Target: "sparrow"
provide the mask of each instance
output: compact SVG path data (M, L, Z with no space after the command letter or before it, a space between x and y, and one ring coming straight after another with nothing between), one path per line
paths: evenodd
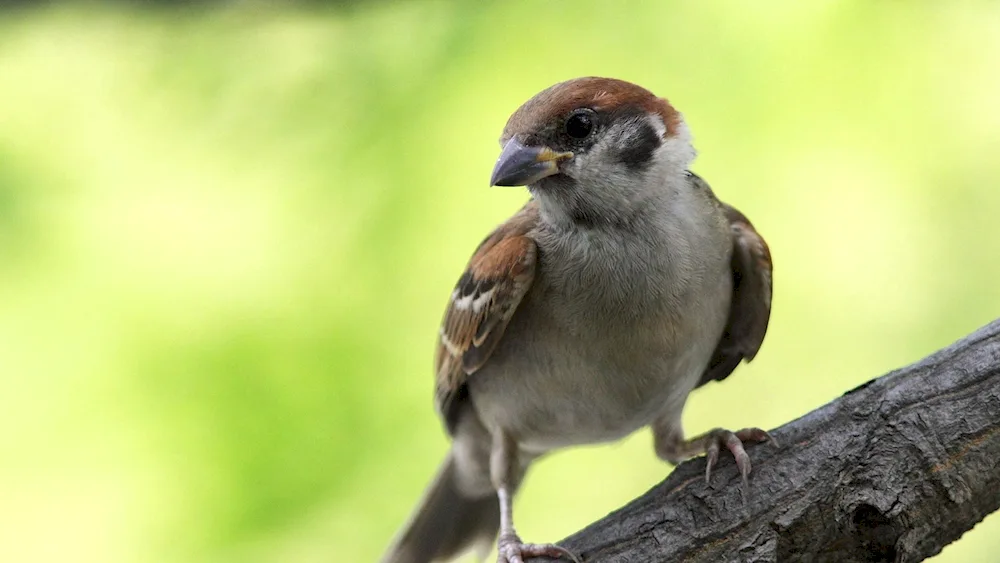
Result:
M500 138L502 149L492 173L491 186L526 186L532 196L521 209L482 240L452 291L440 329L436 357L436 408L451 439L451 448L417 509L382 559L383 563L420 563L453 559L474 546L485 556L496 537L499 563L517 563L534 556L578 558L557 545L522 543L513 526L512 499L531 462L559 448L618 440L646 426L651 426L656 456L673 464L706 453L706 480L724 448L732 453L745 483L752 466L743 444L774 440L761 428L715 429L694 438L685 438L680 416L689 394L700 385L727 378L740 362L755 358L770 320L772 265L768 246L744 214L717 199L708 183L688 169L695 157L691 134L680 113L666 100L637 85L613 78L583 77L556 84L535 95L511 115Z

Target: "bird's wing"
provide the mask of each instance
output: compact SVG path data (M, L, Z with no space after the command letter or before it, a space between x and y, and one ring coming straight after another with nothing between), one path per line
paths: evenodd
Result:
M731 229L733 246L731 265L733 280L733 291L728 319L724 332L698 385L702 385L710 381L725 379L742 360L751 361L759 350L767 329L770 315L772 291L772 262L767 244L744 215L733 207L720 202Z
M451 295L440 330L435 364L436 372L436 406L449 431L453 432L457 417L457 407L465 396L467 379L485 364L496 347L517 307L527 292L534 278L537 250L535 242L526 235L537 223L539 217L537 203L532 199L516 214L490 234L477 249Z

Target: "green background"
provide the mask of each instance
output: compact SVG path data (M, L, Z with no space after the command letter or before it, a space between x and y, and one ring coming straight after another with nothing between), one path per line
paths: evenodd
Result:
M226 7L165 9L124 3L0 11L0 428L0 562L176 563L374 561L409 512L448 446L432 407L432 355L438 321L452 286L481 236L526 200L523 189L486 188L502 124L519 103L555 81L590 73L629 79L666 96L686 115L701 154L694 167L724 199L746 212L769 241L776 265L772 325L757 360L723 383L696 392L684 413L687 431L786 423L874 376L922 357L992 320L1000 310L1000 234L1000 3L994 2L511 2L477 3L456 1L281 7L252 2ZM558 540L650 488L672 469L655 458L646 430L620 443L556 453L533 469L515 507L519 529L528 541ZM941 562L996 562L1000 516L993 515L937 558Z

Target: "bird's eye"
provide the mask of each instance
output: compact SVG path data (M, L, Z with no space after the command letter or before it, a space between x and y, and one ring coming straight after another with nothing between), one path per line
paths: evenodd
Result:
M587 137L592 131L594 127L592 115L592 111L584 109L573 112L567 119L565 125L565 132L571 137L577 139L582 139Z

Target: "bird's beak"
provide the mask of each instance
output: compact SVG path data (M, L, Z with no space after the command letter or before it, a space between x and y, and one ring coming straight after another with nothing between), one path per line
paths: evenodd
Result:
M515 138L511 138L505 145L494 167L490 182L490 186L520 186L529 185L545 177L555 174L559 171L558 165L559 161L574 157L572 152L556 152L547 146L531 147L525 145Z

